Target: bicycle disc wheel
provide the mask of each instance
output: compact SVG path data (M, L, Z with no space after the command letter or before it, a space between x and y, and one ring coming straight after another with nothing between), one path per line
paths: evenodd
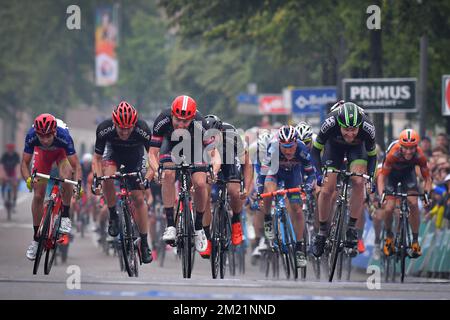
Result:
M53 207L53 201L49 201L47 209L39 237L38 244L38 248L37 250L33 268L33 274L36 274L38 270L43 250L46 250L47 241L48 235L48 231L50 226L50 222L51 214Z
M51 239L48 240L50 247L46 252L45 262L44 267L44 273L48 275L52 267L55 257L55 255L59 247L58 240L60 235L59 230L59 229L61 222L61 212L59 212L52 231Z
M335 219L334 230L332 230L330 234L331 246L331 250L329 258L329 282L332 282L336 267L340 249L341 243L342 234L343 214L342 206L339 206L337 212L337 216Z

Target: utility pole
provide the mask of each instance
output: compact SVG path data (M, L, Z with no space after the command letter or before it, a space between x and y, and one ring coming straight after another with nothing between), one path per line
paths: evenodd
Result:
M427 87L428 67L428 56L427 52L428 44L428 40L427 35L424 34L420 40L420 71L419 82L420 86L419 91L420 102L419 117L419 132L422 138L425 134L425 119L427 94L426 85Z

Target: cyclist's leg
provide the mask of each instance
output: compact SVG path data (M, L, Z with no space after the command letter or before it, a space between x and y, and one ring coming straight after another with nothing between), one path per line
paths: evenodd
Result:
M241 221L241 215L243 206L243 202L240 198L240 183L228 183L227 186L228 193L230 197L230 205L233 213L232 220L232 243L235 245L239 245L242 241L243 237ZM223 164L222 167L222 171L224 175L224 181L240 181L240 166L233 164Z
M264 214L264 233L266 238L270 240L274 238L274 232L273 228L271 212L272 204L272 197L268 197L263 199L263 206L262 210ZM265 180L264 187L264 193L268 193L273 192L277 190L277 183L278 179L276 175L268 175Z
M210 228L212 219L211 198L212 186L209 184L207 184L207 200L204 214L203 215L202 222L203 230L204 230L207 241L207 249L199 253L204 258L209 258L211 254L212 245L211 240L211 232Z
M102 182L102 188L105 201L108 208L109 214L109 221L108 232L110 236L114 237L119 234L119 219L116 207L116 194L114 180L107 180ZM103 175L112 175L116 173L118 168L121 164L113 153L111 146L107 143L102 163Z
M206 209L207 199L207 191L206 172L192 172L192 183L195 190L194 197L194 203L196 212L195 215L194 227L196 239L195 240L197 251L202 252L206 250L208 244L205 232L203 228L203 216Z
M176 197L175 184L176 172L172 170L166 170L162 172L162 184L161 188L162 200L164 208L164 212L166 217L166 229L163 236L163 241L174 241L176 237L176 233L174 217L174 209ZM173 146L165 137L161 146L160 151L160 156L159 158L160 164L170 166L174 165L171 155L171 150Z
M420 223L420 214L418 204L418 197L408 197L408 205L410 210L409 221L411 227L412 237L412 241L413 257L421 256L421 250L420 246L418 242L418 238ZM408 193L418 193L418 187L416 173L414 169L410 170L409 174L404 174L402 185L406 185L406 189Z
M394 234L392 230L393 223L393 219L394 211L396 203L396 198L391 196L386 196L386 203L383 208L384 208L384 225L386 233L386 237L385 242L383 249L385 255L389 255L393 253L394 247ZM398 181L398 177L392 172L386 178L385 191L389 193L396 191L396 186Z

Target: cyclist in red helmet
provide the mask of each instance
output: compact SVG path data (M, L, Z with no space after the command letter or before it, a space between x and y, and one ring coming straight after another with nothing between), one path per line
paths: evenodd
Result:
M419 145L420 137L418 133L412 129L405 129L400 134L399 139L391 143L386 152L386 154L378 180L378 192L381 196L386 189L389 192L396 192L397 184L401 182L403 190L400 192L418 192L418 187L415 167L419 166L422 175L424 179L424 183L423 187L426 193L430 193L432 186L432 181L429 169L427 163L427 159ZM408 197L410 212L410 223L413 237L410 254L412 258L418 258L421 254L421 248L418 242L420 219L418 201L418 197ZM391 196L387 196L386 198L384 223L385 221L386 237L383 250L386 256L393 254L394 246L394 235L392 231L393 213L397 199Z
M25 145L21 165L21 172L29 190L31 191L32 185L30 167L31 162L34 156L33 167L38 173L50 174L54 162L58 166L60 178L75 180L80 180L82 175L80 163L74 147L73 140L67 127L64 122L58 120L51 114L45 113L40 115L34 120L34 124L30 129L25 139ZM31 260L35 259L38 244L36 235L43 213L43 207L47 181L42 179L36 180L33 184L33 196L32 207L34 235L34 239L28 248L26 256ZM69 184L63 183L62 194L63 209L60 230L65 235L69 234L71 230L71 222L69 217L69 213L73 187Z
M121 165L125 166L124 172L130 172L141 171L144 176L146 168L146 161L144 157L144 148L147 152L150 146L151 132L146 122L142 120L138 120L138 114L135 108L127 102L122 101L115 108L112 113L112 119L106 120L98 125L96 133L95 152L93 157L92 164L94 175L92 191L98 195L100 192L101 183L95 178L96 176L111 175L115 173ZM152 260L151 251L148 244L147 234L148 226L147 206L144 201L144 192L137 181L129 181L131 196L138 217L137 222L140 233L142 261L149 264ZM113 238L119 234L119 218L116 209L116 195L113 180L108 180L103 182L102 186L107 205L109 209L109 223L108 232Z
M170 108L163 111L156 119L153 126L153 135L150 145L149 160L150 168L147 174L147 179L151 180L154 176L158 169L159 163L181 163L180 150L186 157L185 162L190 163L204 163L203 155L204 151L213 141L205 138L205 132L210 128L203 116L197 109L196 101L192 98L186 95L182 95L175 98ZM206 209L207 195L206 176L206 172L197 172L193 171L192 180L195 191L194 203L196 208L195 227L195 243L197 251L202 252L207 249L207 239L202 224L203 215ZM165 171L162 183L162 194L164 209L167 220L167 227L162 238L167 242L173 242L176 237L176 232L174 220L175 178L175 171ZM220 168L220 164L216 164L213 170L216 175ZM207 152L211 159L214 148L208 148ZM181 137L183 149L179 150L179 143ZM177 146L177 152L171 153L175 146ZM185 152L186 148L190 148L189 152ZM201 141L195 141L198 136Z

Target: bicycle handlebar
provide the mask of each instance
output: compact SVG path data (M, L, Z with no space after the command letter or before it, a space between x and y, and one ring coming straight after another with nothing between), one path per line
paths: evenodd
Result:
M409 197L411 196L420 197L424 199L426 204L430 203L429 202L428 194L426 193L411 193L393 192L387 192L385 191L382 196L381 201L381 203L383 203L385 199L386 196L391 196L403 198L401 197Z
M343 175L348 177L355 176L362 177L369 181L370 177L370 176L366 174L357 173L353 172L345 171L347 170L342 170L326 168L325 171L326 175L328 173L335 173Z
M259 197L262 198L273 197L277 195L284 195L290 193L296 193L301 192L302 189L298 187L297 188L283 189L277 190L277 191L260 194Z
M34 172L31 177L32 177L32 181L35 177L45 178L43 179L58 181L58 182L67 183L71 184L75 186L77 186L81 183L79 181L75 181L67 179L62 179L57 177L51 176L47 174L37 173L39 172Z

